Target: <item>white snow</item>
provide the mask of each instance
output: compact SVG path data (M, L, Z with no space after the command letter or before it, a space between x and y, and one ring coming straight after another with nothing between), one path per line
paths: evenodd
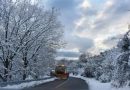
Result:
M94 79L92 79L80 76L81 75L73 76L75 75L71 75L69 76L79 78L85 80L88 85L89 85L89 89L92 90L130 90L130 87L116 88L112 87L110 83L102 83Z
M34 80L34 78L30 75L24 80ZM45 78L49 78L51 76L45 75L44 76L40 76L40 78L44 79Z
M33 78L30 74L26 79L27 80L33 80Z
M52 78L50 79L43 80L37 81L35 81L23 83L16 85L8 85L5 87L1 87L1 89L19 89L31 87L41 84L53 81L57 78Z

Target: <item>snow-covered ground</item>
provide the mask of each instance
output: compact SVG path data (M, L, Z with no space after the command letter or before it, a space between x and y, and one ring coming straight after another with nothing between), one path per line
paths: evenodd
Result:
M55 80L57 78L52 78L50 79L43 80L37 81L35 81L23 83L16 85L8 85L5 87L0 87L0 90L3 89L19 89L31 87L44 83L50 82Z
M34 78L30 75L25 79L28 80L34 80ZM46 75L38 77L44 79L45 78L49 78L51 76Z
M130 90L130 87L118 88L116 88L112 87L110 83L102 83L94 79L86 78L79 75L75 76L71 75L70 76L78 78L80 78L86 81L86 83L88 83L90 90Z

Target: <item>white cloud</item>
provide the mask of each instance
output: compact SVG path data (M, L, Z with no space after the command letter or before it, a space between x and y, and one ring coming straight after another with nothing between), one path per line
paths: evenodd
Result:
M107 42L109 43L104 43L104 41L111 37L121 35L119 34L124 34L128 29L127 30L127 25L130 19L127 19L130 17L130 13L127 12L127 9L130 9L130 8L127 8L130 2L129 0L120 1L118 0L108 0L100 6L99 5L97 10L96 8L97 11L93 10L94 5L92 2L88 10L88 6L86 10L87 11L83 11L79 12L83 14L81 16L75 23L77 24L75 25L76 31L75 30L74 34L81 37L86 37L92 39L94 42L94 46L86 50L97 52L96 53L98 52L96 51L100 51L111 48L114 46L116 46L117 41ZM89 12L91 13L91 10L95 11L97 13L93 13L90 17ZM91 3L87 0L83 0L86 1L87 1L87 3ZM81 3L81 7L83 4L84 3ZM113 44L110 43L114 42L113 43ZM86 5L88 4L84 4Z
M88 0L83 0L82 4L80 6L81 8L86 9L91 7L91 5Z
M82 50L86 51L88 50L94 53L97 53L103 50L111 48L116 45L117 41L116 40L108 41L111 37L115 37L121 35L119 34L124 34L127 30L127 24L130 23L130 12L127 11L130 10L130 4L129 6L130 0L62 0L52 0L54 1L44 0L47 2L51 2L50 6L55 6L59 9L60 7L61 13L61 20L65 26L65 38L68 43L68 44L65 49L67 49L74 50L75 48L79 51L83 51ZM48 5L50 4L45 4Z

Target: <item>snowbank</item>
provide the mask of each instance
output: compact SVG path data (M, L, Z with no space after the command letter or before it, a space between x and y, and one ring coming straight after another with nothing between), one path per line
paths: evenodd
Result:
M1 87L0 90L3 89L19 89L31 87L41 84L53 81L57 78L52 78L50 79L43 80L37 81L35 81L23 83L16 85L8 85L5 87Z
M102 83L94 79L86 78L79 75L75 76L71 75L70 76L78 78L80 78L86 81L86 82L89 86L90 90L130 90L130 87L118 88L116 88L112 87L110 83Z
M24 80L34 80L36 78L34 78L30 75ZM46 75L38 77L44 79L45 78L49 78L51 76Z

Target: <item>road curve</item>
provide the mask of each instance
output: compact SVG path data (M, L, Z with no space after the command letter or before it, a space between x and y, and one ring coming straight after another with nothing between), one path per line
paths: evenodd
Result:
M69 79L65 80L57 80L47 83L39 85L38 86L25 89L22 90L88 90L88 86L85 82L84 80L77 78L70 77Z

